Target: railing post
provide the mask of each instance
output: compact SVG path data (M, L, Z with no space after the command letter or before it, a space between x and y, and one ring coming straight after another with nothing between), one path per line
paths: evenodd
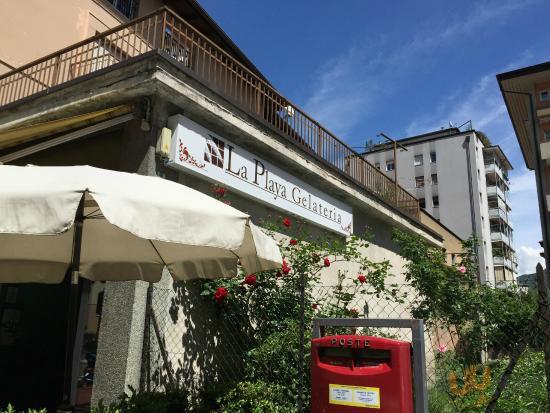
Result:
M51 86L50 87L57 85L58 81L59 71L60 59L60 55L57 55L56 57L56 61L54 66L54 70L52 78Z
M160 48L161 50L165 50L166 31L167 23L167 15L168 11L166 10L164 10L162 15L163 17L162 22L161 41Z

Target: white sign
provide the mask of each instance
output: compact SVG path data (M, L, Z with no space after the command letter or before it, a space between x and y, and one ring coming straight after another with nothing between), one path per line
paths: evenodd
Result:
M329 384L329 403L332 404L349 406L376 409L380 409L380 389L373 387L366 387L343 385L333 384Z
M217 183L231 188L244 195L260 201L270 206L301 217L309 221L339 233L349 235L352 231L353 216L351 207L322 192L289 174L279 168L206 129L200 125L181 115L174 115L168 119L168 126L173 132L169 165L182 170L203 176Z

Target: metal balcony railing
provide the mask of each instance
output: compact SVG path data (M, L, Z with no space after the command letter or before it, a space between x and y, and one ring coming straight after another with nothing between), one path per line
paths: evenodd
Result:
M153 13L90 38L21 67L0 77L0 108L4 106L40 92L48 91L52 88L67 82L156 50L165 56L175 60L180 64L180 68L249 113L267 123L285 137L292 140L305 151L330 165L385 202L394 206L412 218L419 219L419 204L416 198L368 162L359 154L295 105L281 95L267 83L219 47L191 25L167 8L163 8Z

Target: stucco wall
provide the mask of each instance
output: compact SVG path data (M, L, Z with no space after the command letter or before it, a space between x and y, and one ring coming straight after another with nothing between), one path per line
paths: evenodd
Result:
M0 27L0 59L14 67L18 67L94 35L97 31L101 32L120 24L123 20L100 0L28 0L22 1L0 0L0 8L3 18ZM0 74L10 70L4 66L0 65Z
M458 254L462 253L462 240L452 232L444 227L436 220L428 214L422 211L420 217L420 221L425 225L437 232L443 237L443 246L445 250L446 254L447 264L452 265L456 261L452 258L458 258Z

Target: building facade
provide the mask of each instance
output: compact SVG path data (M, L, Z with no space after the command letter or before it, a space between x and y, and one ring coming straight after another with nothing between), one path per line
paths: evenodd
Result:
M541 225L546 266L546 269L550 268L550 133L550 61L540 64L515 70L497 75L497 79L517 138L527 167L535 172Z
M311 231L340 238L369 231L373 239L366 253L373 260L388 260L392 266L392 282L402 283L404 260L390 237L394 227L410 231L436 247L447 248L449 254L459 253L459 238L420 210L417 199L394 182L274 89L267 80L195 1L115 1L89 0L49 2L33 0L20 5L4 0L3 10L9 10L10 24L1 28L0 49L5 74L0 75L0 162L7 164L54 166L86 164L113 170L158 176L210 193L212 184L226 185L233 194L231 205L249 213L255 222L281 214L305 221ZM89 323L85 331L100 329L98 341L90 347L98 353L92 400L110 402L130 387L140 388L146 309L152 305L146 282L109 282L93 291L104 291L100 323L92 316L82 318ZM59 397L63 347L62 341L52 348L34 348L33 358L26 357L30 348L11 341L0 354L0 371L32 371L34 359L43 360L52 379L43 384L43 378L30 375L4 374L0 377L0 399L24 405L27 388L44 388L44 397ZM198 298L188 308L182 309L179 321L170 324L170 314L164 314L167 330L180 332L188 337L199 337L212 312L200 305ZM66 320L64 302L68 291L65 283L58 288L57 308L49 313L61 336ZM41 306L11 304L28 320L45 313ZM196 359L181 359L184 369L207 371ZM174 289L168 275L160 282L168 293L161 299L171 302ZM335 284L338 270L336 265L323 275L324 284ZM11 41L23 23L29 27L18 46ZM192 351L192 344L181 339L175 352L185 354ZM29 15L53 26L51 32L29 22ZM49 294L48 286L35 285L28 295ZM197 291L185 286L187 297L198 297ZM18 302L22 302L26 285L22 287ZM22 324L20 330L33 331Z
M403 139L397 142L403 147L394 152L392 145L378 145L365 154L366 159L393 179L397 170L397 182L419 199L421 208L450 229L465 241L474 234L478 241L478 251L481 282L495 285L513 282L517 264L513 247L513 232L509 216L511 208L508 196L509 185L506 172L512 167L498 146L485 147L482 141L473 130L463 132L455 127L443 130Z

